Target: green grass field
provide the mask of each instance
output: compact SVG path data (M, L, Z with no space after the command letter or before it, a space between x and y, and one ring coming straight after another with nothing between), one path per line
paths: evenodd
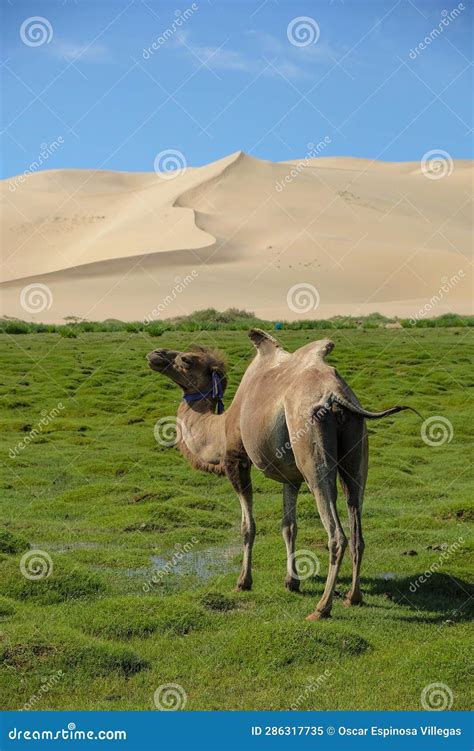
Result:
M157 418L175 414L180 394L175 386L146 368L145 353L158 345L184 349L194 341L218 346L227 354L230 383L226 399L228 404L254 351L243 331L166 332L158 340L143 332L85 333L70 339L51 333L2 336L2 478L0 544L0 708L154 710L154 691L163 684L178 683L187 694L186 709L419 709L423 688L441 682L452 692L453 710L470 707L467 651L471 587L469 583L469 521L472 516L469 470L469 389L472 385L472 329L422 328L397 330L283 331L278 336L289 350L329 334L337 345L330 357L367 408L379 409L398 403L411 403L426 417L443 416L452 439L430 446L421 439L421 420L407 412L370 425L371 455L364 514L366 548L361 578L367 604L347 611L337 597L330 621L304 622L322 591L327 569L326 537L308 491L300 493L298 549L312 549L321 560L320 576L303 582L300 596L284 590L285 552L280 532L281 488L254 471L256 537L253 592L233 593L240 561L240 506L227 480L190 469L175 449L158 445L152 432ZM19 563L30 547L49 555L53 571L37 581L23 576ZM346 591L351 568L347 554L338 588L339 595ZM344 498L340 495L339 508L345 520ZM423 584L417 578L429 570Z

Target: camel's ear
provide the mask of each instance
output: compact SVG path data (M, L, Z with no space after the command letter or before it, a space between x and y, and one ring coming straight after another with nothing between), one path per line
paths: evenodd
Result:
M225 368L223 364L224 363L220 364L215 364L211 366L211 372L213 372L217 373L220 377L224 377L226 373L225 372Z
M249 331L248 335L255 346L260 353L265 354L269 352L273 352L277 349L283 349L279 343L274 337L260 329L254 328Z

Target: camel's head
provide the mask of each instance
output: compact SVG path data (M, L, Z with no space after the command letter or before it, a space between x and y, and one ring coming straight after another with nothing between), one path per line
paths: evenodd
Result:
M222 356L218 353L206 347L195 345L189 351L183 352L165 349L155 350L146 355L150 368L166 376L183 389L184 393L205 392L212 388L214 373L218 375L223 393L227 384L225 366Z

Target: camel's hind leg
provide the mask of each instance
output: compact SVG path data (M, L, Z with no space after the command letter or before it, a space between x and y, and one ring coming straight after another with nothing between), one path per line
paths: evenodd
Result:
M339 436L338 447L340 456L339 465L339 472L341 483L347 500L350 530L350 549L352 561L352 584L344 599L344 606L361 605L363 600L360 588L360 571L363 553L365 547L362 531L362 507L368 467L368 443L366 427L363 420L359 416L346 415L343 433Z
M330 616L332 607L335 587L339 571L347 544L347 539L344 533L337 513L336 502L337 493L336 484L336 470L332 469L324 478L320 478L314 486L310 485L315 497L320 516L328 536L329 558L329 569L324 592L313 613L307 616L307 620L316 620Z
M294 485L286 482L283 486L283 506L282 533L286 548L287 554L287 574L285 580L285 586L291 591L299 591L300 585L300 580L296 571L294 554L297 531L296 510L296 503L300 485Z
M252 499L251 468L251 464L249 459L240 455L232 456L227 456L224 463L225 471L227 477L233 486L239 498L242 513L241 530L243 541L243 557L242 568L237 583L237 590L250 590L252 586L252 550L256 531L252 508L253 504Z
M308 441L295 441L293 448L296 461L299 468L315 497L319 514L328 536L329 558L329 569L324 592L313 613L308 616L307 620L315 620L329 616L331 611L337 577L347 543L338 515L336 506L337 492L337 449L336 430L332 415L329 415L324 424L315 426L311 432Z

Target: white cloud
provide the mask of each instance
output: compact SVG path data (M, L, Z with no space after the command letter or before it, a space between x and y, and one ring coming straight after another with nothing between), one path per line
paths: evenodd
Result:
M67 60L68 62L103 63L111 60L111 56L108 48L104 45L96 43L88 45L62 39L57 39L51 46L51 53L56 57Z
M185 29L176 39L176 45L197 58L208 67L216 70L242 71L255 75L261 72L270 77L280 76L290 79L310 78L314 73L313 68L315 64L334 64L340 55L326 42L320 40L317 44L310 45L306 47L296 48L286 41L281 40L266 32L252 30L246 33L247 38L256 41L251 51L241 51L228 47L226 43L216 47L199 44L192 39L190 31Z
M215 48L208 46L193 45L190 49L202 62L215 69L228 70L237 70L251 72L255 72L255 61L251 61L244 55L241 52L223 47L221 48Z

